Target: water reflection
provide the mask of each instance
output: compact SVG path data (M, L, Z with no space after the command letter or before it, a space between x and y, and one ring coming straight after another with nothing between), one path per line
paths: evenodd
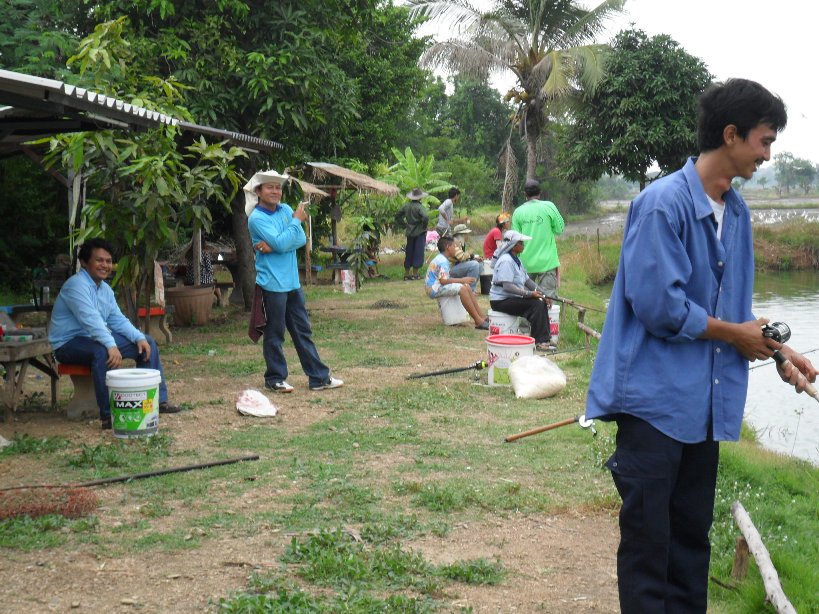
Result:
M819 465L819 403L808 395L795 393L793 389L780 380L773 363L752 363L745 419L757 432L761 444L770 449L802 458ZM757 275L754 297L754 312L757 316L787 323L793 332L789 345L801 352L805 352L814 364L819 363L819 352L811 351L819 348L819 327L816 320L819 315L819 272L809 271Z

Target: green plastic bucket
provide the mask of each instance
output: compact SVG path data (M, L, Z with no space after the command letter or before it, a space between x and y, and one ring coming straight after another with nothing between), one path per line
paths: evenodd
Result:
M152 436L157 432L159 417L159 385L161 380L160 371L151 369L118 369L109 371L106 375L106 385L108 389L114 437L125 439Z

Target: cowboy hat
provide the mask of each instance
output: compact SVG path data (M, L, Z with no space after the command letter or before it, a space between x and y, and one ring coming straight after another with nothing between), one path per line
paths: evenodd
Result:
M280 174L272 169L270 170L257 172L245 185L243 188L245 195L245 211L248 216L250 215L258 202L258 197L255 191L256 187L264 184L275 183L284 185L290 180L290 176L286 174Z
M418 201L430 195L423 191L418 187L416 187L406 195L406 198L413 201Z
M467 234L472 233L472 230L468 228L466 224L457 224L452 230L452 235Z

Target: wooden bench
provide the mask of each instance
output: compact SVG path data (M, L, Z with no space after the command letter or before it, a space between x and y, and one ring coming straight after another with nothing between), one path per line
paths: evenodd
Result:
M58 364L57 371L59 375L69 375L74 389L74 393L66 408L66 414L69 419L76 420L99 417L99 409L97 405L95 391L90 367L82 365Z
M165 339L165 343L172 343L172 334L169 328L167 320L167 313L165 308L156 306L158 307L151 307L148 313L150 320L150 330L155 339L158 344L163 343L159 337L155 335L153 331L160 330L163 334ZM145 333L146 327L146 308L142 307L137 310L137 316L140 330Z

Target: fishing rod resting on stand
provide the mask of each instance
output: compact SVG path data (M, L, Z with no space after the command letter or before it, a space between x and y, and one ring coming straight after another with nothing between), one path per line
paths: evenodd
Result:
M762 327L763 336L771 339L778 343L784 344L791 338L791 330L789 326L782 322L775 322ZM800 373L800 377L804 378L803 389L819 403L819 391L807 379L804 375ZM791 362L778 350L773 351L773 358L779 366L783 368Z

